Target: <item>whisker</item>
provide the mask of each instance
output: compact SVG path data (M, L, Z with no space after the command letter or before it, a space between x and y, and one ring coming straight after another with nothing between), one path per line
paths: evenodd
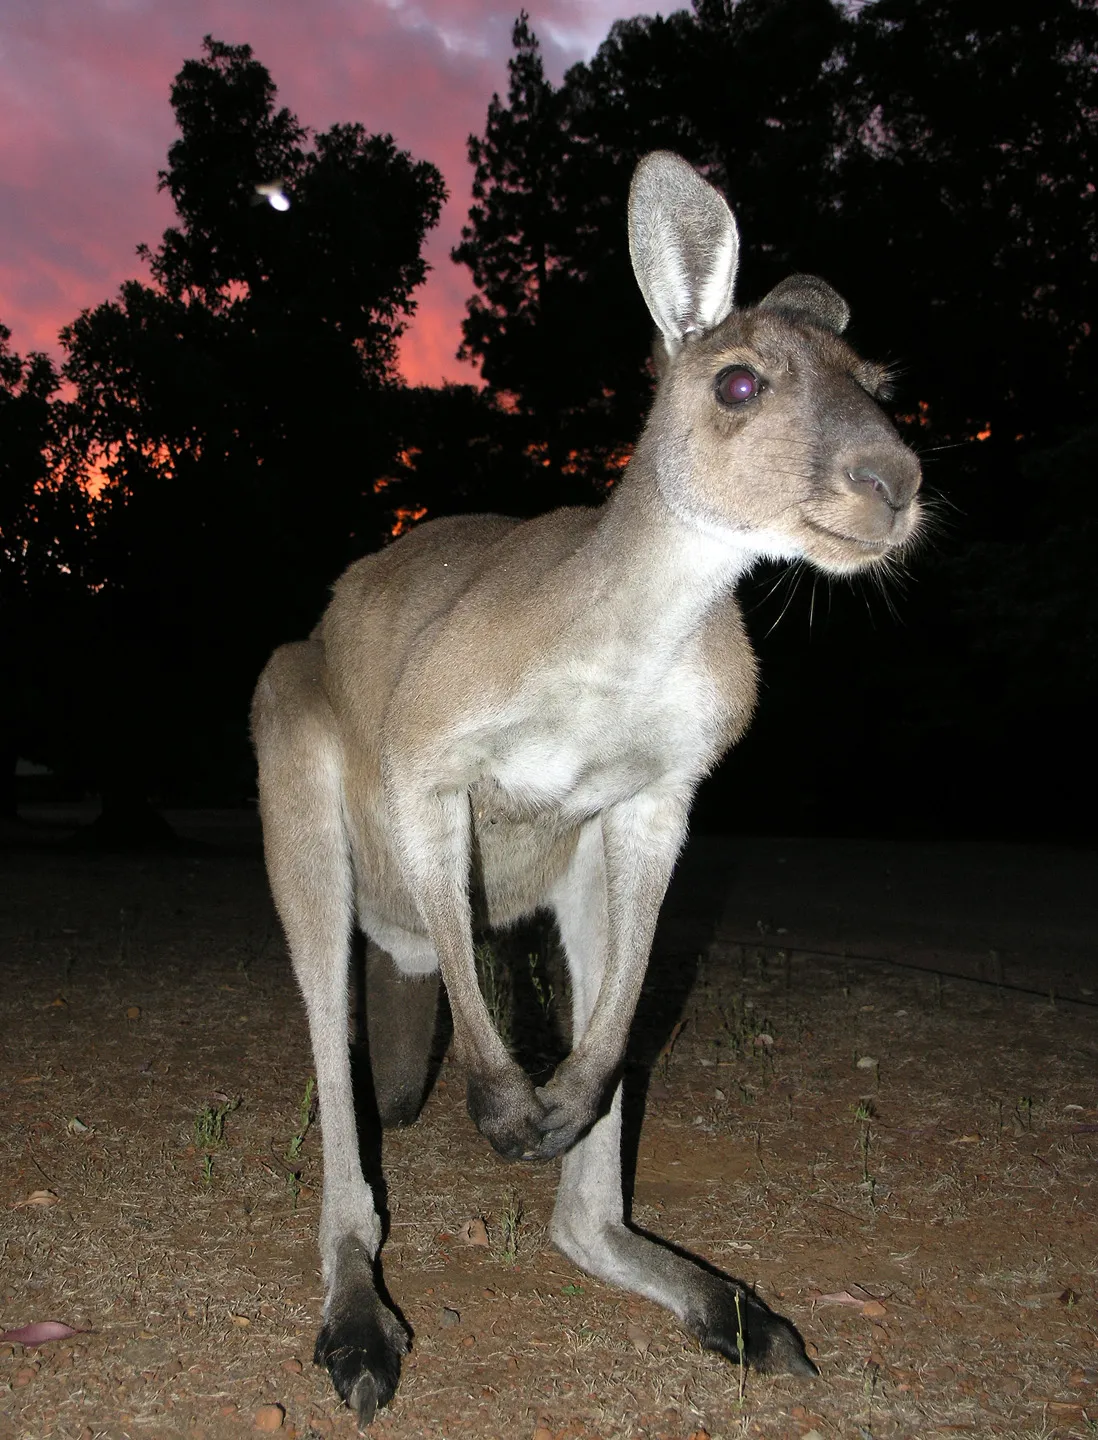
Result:
M799 586L800 580L804 572L804 567L801 562L797 562L794 582L784 606L776 619L766 633L768 637L781 621L787 612Z

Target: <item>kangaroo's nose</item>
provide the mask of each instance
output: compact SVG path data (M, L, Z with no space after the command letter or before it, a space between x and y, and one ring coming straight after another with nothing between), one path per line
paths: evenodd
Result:
M918 487L919 477L917 466L893 469L882 466L876 469L866 466L859 466L847 470L847 475L855 488L866 486L879 495L893 512L897 512L909 503Z
M867 485L883 498L892 510L896 510L900 508L895 499L894 488L885 477L868 467L857 467L847 471L849 478L857 484Z

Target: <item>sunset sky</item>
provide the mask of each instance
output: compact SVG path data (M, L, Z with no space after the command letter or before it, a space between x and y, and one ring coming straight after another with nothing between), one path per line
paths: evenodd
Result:
M133 251L139 242L155 243L173 215L167 197L157 194L156 177L175 134L168 89L184 59L198 56L206 32L228 43L248 43L272 74L282 101L315 130L341 120L392 133L398 144L441 168L452 196L426 248L433 271L419 294L419 312L402 346L402 370L412 382L473 379L472 369L455 361L464 303L470 291L468 272L447 258L467 213L471 176L465 153L468 132L482 132L491 94L506 89L511 27L519 8L483 0L0 0L0 315L18 352L41 349L58 354L57 331L82 310L112 296L122 280L146 274ZM557 82L568 65L592 54L615 18L657 9L631 0L527 0L550 78Z

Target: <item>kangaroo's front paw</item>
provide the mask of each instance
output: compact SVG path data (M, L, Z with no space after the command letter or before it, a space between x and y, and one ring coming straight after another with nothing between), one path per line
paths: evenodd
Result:
M502 1157L509 1159L526 1159L543 1158L540 1150L544 1109L525 1073L515 1065L508 1070L483 1074L470 1074L467 1083L467 1109L476 1126Z
M538 1152L540 1158L549 1158L563 1154L594 1124L599 1115L599 1107L607 1084L605 1075L593 1073L569 1057L558 1068L546 1085L537 1089L536 1094L544 1107L544 1115L540 1123L541 1137Z

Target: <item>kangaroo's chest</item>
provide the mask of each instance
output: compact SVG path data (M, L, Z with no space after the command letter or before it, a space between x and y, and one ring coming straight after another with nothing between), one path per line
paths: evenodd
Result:
M480 740L483 747L477 766L481 791L492 808L513 818L550 809L567 821L580 820L672 776L694 781L708 766L719 727L718 698L708 673L693 650L669 663L606 665L605 656L587 662L574 659L550 668L523 686Z

